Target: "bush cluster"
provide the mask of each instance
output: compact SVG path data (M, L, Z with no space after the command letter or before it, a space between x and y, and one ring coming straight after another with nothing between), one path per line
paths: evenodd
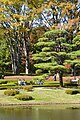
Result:
M24 101L29 100L33 100L33 97L26 94L19 94L15 96L18 100L23 100Z
M80 93L80 90L76 89L72 90L74 89L69 89L71 90L66 90L65 93L73 95L74 94Z
M16 96L14 95L19 94L19 91L17 90L6 90L5 92L4 90L4 95L11 96Z

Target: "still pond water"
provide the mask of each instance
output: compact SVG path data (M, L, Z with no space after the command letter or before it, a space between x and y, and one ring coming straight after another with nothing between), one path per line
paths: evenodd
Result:
M52 107L48 107L44 106L46 107L41 106L41 107L23 108L25 109L21 108L16 108L18 109L14 108L0 108L0 120L80 120L80 109L59 109L61 108L57 109L56 110L56 106L54 107L50 106Z

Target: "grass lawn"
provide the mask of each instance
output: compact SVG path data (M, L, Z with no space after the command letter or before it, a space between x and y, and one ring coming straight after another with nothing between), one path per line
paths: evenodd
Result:
M50 104L48 103L53 104L51 103L55 104L57 103L62 104L64 103L69 104L73 104L71 103L75 104L73 103L77 104L79 103L80 105L80 94L73 95L67 94L66 95L65 90L69 88L54 88L53 89L41 87L36 87L38 88L33 88L33 91L28 92L25 90L21 89L19 90L21 94L22 93L28 93L26 94L31 95L34 99L35 100L25 101L21 101L16 99L15 96L8 96L4 95L4 91L6 90L0 90L0 104L4 105L7 104L5 105L10 104L15 104L19 105L17 104L21 105L21 104L25 105L25 104L29 105L46 104Z
M3 106L10 105L18 105L22 106L25 105L23 106L28 105L26 106L31 105L42 105L46 104L44 105L49 104L49 105L52 104L50 105L55 104L75 104L73 103L77 104L75 105L80 104L80 94L77 94L73 95L67 94L65 93L66 89L71 89L69 88L60 88L59 85L59 81L44 81L44 85L43 83L42 87L39 85L33 85L33 91L28 91L27 93L27 90L22 89L22 87L17 85L17 81L19 80L9 80L3 79L5 80L0 80L0 89L1 89L0 92L0 106L3 105ZM16 96L8 96L4 95L4 91L6 91L2 89L2 88L13 89L13 88L15 89L19 89L19 92L25 94L25 93L33 97L35 99L33 100L26 101L16 100L18 99L14 97ZM27 83L31 82L29 81L31 80L27 80ZM80 87L78 88L79 90L80 88ZM75 89L74 87L73 89Z

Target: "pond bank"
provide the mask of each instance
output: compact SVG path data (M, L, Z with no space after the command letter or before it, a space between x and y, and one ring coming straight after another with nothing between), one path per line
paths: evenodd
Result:
M70 104L66 103L68 104L64 103L57 103L59 104L52 103L40 104L42 103L38 104L0 104L0 110L1 108L10 109L21 109L19 108L24 109L28 109L26 108L31 109L36 109L34 108L39 109L43 109L41 108L46 109L55 109L55 110L59 109L57 110L62 109L71 109L69 110L74 109L79 109L80 111L80 104L76 103L78 104L74 104L70 103L72 104L68 103Z

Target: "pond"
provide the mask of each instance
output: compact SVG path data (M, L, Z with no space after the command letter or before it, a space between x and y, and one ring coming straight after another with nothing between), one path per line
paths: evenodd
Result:
M56 107L52 106L35 106L37 107L22 108L0 108L0 120L80 120L80 109L74 109L76 108L70 109L72 108L63 109L62 110L63 106L62 107L58 109L58 105L57 107L55 106Z

